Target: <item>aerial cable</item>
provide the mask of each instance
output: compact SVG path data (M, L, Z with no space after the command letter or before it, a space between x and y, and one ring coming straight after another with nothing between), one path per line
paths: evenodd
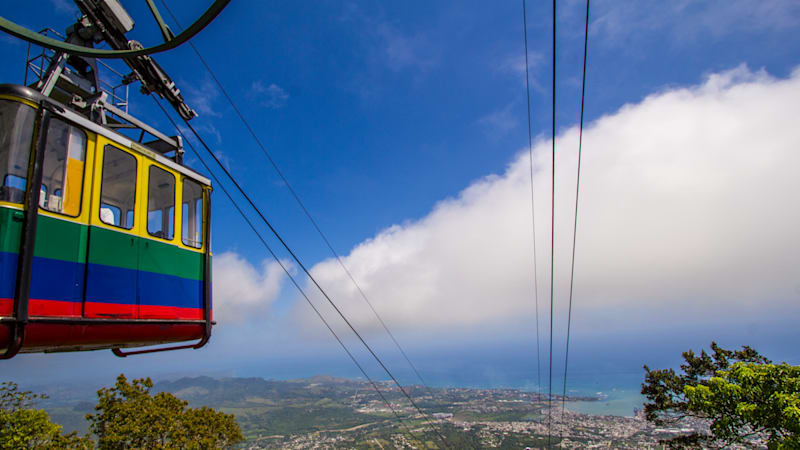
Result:
M553 11L552 26L553 30L552 73L552 179L551 202L551 242L550 275L550 319L549 354L548 421L548 446L551 446L552 404L552 367L553 345L553 317L554 295L554 253L555 219L555 151L556 129L556 21L556 4L557 0L553 0Z
M529 82L528 48L527 31L526 6L526 1L522 0L523 12L523 21L525 61L527 109L528 143L530 166L531 200L532 234L533 240L533 273L536 323L536 345L537 367L537 386L539 394L541 394L542 385L541 384L540 353L539 310L538 287L538 275L537 264L535 214L534 187L534 164L532 146L531 101Z
M582 138L584 119L585 89L588 48L588 36L590 4L590 0L586 0L585 38L584 47L583 74L582 79L579 138L576 187L575 210L574 214L573 235L571 267L570 277L569 300L567 331L562 398L561 423L562 423L562 437L563 435L563 419L565 406L568 362L569 358L569 350L573 293L576 243L578 215L579 198L581 167L582 143Z
M150 55L172 49L188 41L212 22L231 0L215 0L202 16L183 32L171 39L161 44L148 48L125 50L114 50L91 48L59 41L32 31L0 16L0 30L33 44L53 50L75 55L93 58L124 58Z
M280 258L276 254L252 222L243 211L225 187L214 174L214 173L202 157L165 109L155 97L153 97L156 103L194 153L214 181L222 190L225 195L271 255L306 301L343 349L362 374L369 382L385 404L387 405L400 424L405 428L408 434L418 441L423 442L418 436L414 435L403 421L403 419L387 399L374 381L368 374L321 313L313 303ZM207 236L207 242L210 242Z
M253 130L202 56L195 46L190 42L191 47L216 83L262 151L323 239L344 269L372 310L378 317L381 323L422 382L427 386L416 368L409 359L376 311L343 263L338 255L294 190ZM221 163L190 124L185 120L186 124L196 137L220 166L226 174L257 213L320 291L323 295L394 382L403 394L420 414L424 416L429 427L431 423L427 414L423 413L403 387L339 309L305 267L298 258L263 215L260 210L246 194L227 169ZM174 22L180 26L175 16L163 0L160 1ZM439 431L433 428L446 447L446 441Z
M350 280L356 288L362 298L367 304L377 319L424 387L430 392L430 388L403 348L388 327L348 268L347 268L342 259L292 186L242 113L228 93L219 79L193 43L188 42L196 55L250 134L275 171L289 191L291 195L302 210ZM180 24L175 16L171 11L164 0L161 0L161 4L180 29Z
M427 424L438 436L441 440L443 444L447 447L446 440L439 430L435 428L429 418L428 414L424 413L406 391L400 383L339 308L332 300L327 293L316 280L298 257L251 199L246 193L230 172L205 142L188 120L183 119L184 123L209 154L215 161L223 171L227 177L236 187L239 192L264 223L287 251L302 270L317 288L327 301L347 325L395 384L414 408L424 417Z

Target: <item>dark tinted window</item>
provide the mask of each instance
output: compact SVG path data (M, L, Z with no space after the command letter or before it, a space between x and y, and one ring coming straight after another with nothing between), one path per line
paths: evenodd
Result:
M149 171L148 194L148 205L147 228L149 234L161 238L171 240L174 235L174 216L175 194L175 177L170 173L156 166L150 166Z
M133 228L136 184L137 162L134 156L107 144L104 149L101 191L100 219L105 223L119 227L129 229Z
M203 230L202 226L203 218L203 190L200 184L187 178L183 180L182 199L182 241L185 245L197 248L203 247Z
M33 129L36 113L32 107L19 103L6 100L0 100L0 180L2 184L0 188L0 200L18 203L22 203L24 199L28 165Z

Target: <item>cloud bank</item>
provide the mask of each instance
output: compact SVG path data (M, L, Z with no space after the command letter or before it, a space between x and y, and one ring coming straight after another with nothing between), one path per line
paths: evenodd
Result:
M800 98L800 69L784 80L742 67L709 76L699 85L660 92L594 121L585 128L575 275L575 332L592 334L622 329L666 330L690 326L724 326L726 319L741 322L800 314L800 175L800 134L797 127ZM535 315L533 280L530 174L528 154L524 149L504 173L486 176L463 190L458 196L439 202L425 218L388 228L355 247L343 260L390 328L411 334L431 330L502 330L509 327L532 328ZM556 139L555 302L558 328L563 326L568 294L578 130L570 127ZM534 175L539 307L543 325L549 308L550 180L550 140L538 139L534 149ZM359 329L376 331L379 325L335 259L316 263L311 272ZM294 316L299 326L316 326L307 306L297 301Z
M279 295L285 275L279 265L275 262L267 260L263 261L260 268L256 268L236 253L226 252L214 256L213 288L214 310L214 317L221 325L240 323L255 318L262 320L269 315L270 308Z

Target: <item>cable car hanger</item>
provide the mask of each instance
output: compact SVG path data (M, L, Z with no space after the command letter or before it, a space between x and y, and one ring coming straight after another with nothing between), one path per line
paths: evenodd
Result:
M98 58L121 58L150 55L172 49L186 42L212 22L231 0L216 0L202 16L184 31L177 36L173 36L169 28L165 25L152 0L146 0L162 32L165 42L155 46L144 48L134 40L131 46L116 46L109 42L114 49L110 50L92 48L60 41L41 35L0 16L0 30L33 44L53 50L64 52L78 56ZM84 14L89 14L92 8L91 0L74 0ZM114 32L121 31L118 26L126 24L117 22L107 29ZM108 13L96 16L100 19L108 17ZM120 7L115 12L124 11Z

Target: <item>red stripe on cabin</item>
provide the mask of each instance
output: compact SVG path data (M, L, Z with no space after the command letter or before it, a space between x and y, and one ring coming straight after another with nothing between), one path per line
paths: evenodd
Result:
M203 310L200 308L191 308L155 305L131 305L108 303L86 302L85 311L86 317L97 318L127 318L150 319L203 320Z
M62 317L81 317L82 312L81 309L82 304L78 302L61 301L55 300L29 299L28 316L35 316ZM0 316L9 316L13 315L13 299L0 299Z
M81 317L81 308L82 304L78 302L61 301L55 300L30 299L28 306L28 316L68 317ZM9 316L13 315L13 299L0 299L0 316Z
M93 302L85 302L84 316L88 318L110 318L135 319L137 315L137 306L128 304L105 303Z
M11 316L13 313L13 299L7 298L0 298L0 316Z
M67 317L81 317L82 313L82 302L75 302L52 300L34 299L30 299L28 308L29 316Z
M131 305L108 303L86 302L85 307L85 318L157 319L203 320L203 308L191 308L153 305ZM79 302L72 302L52 300L31 299L29 305L29 315L41 317L81 317L83 304ZM5 298L0 298L0 316L13 316L13 299Z
M139 305L139 319L170 319L193 320L203 320L203 309L199 308L190 308L166 306L148 305Z

